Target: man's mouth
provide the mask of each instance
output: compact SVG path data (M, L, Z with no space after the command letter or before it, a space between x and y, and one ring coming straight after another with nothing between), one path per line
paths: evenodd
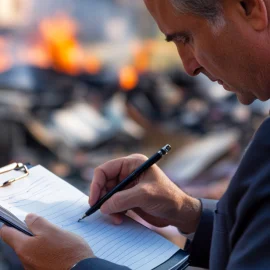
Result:
M218 82L218 84L223 85L224 85L224 82L222 80L216 79L208 75L206 76L213 82Z
M208 75L208 77L212 82L216 82L220 85L224 87L223 88L227 91L233 92L231 88L221 80L217 79L214 78Z

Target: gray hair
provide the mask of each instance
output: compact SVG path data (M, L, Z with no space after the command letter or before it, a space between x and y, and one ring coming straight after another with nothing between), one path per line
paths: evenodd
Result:
M182 13L188 13L199 16L205 18L211 22L215 22L221 17L222 13L222 0L170 0L175 8Z

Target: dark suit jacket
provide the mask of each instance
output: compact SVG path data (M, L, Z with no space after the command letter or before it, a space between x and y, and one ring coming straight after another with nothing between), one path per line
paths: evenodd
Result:
M193 241L190 246L191 256L191 264L212 269L270 269L270 228L268 227L270 224L270 118L268 118L259 129L245 154L237 171L228 189L216 206L213 202L203 201L203 211L200 224L197 230ZM211 225L214 219L214 225L212 230Z
M270 118L268 118L259 129L245 154L237 171L227 191L219 202L208 200L202 200L203 209L200 222L193 240L189 246L191 265L201 267L220 270L225 269L238 269L242 270L253 269L270 269L270 228L268 227L270 224ZM92 269L127 269L99 259L87 259L88 266L79 265L73 269L79 270Z

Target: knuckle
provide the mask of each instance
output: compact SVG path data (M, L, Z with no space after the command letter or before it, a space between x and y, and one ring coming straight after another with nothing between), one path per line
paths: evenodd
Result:
M145 162L148 158L144 155L140 154L133 154L129 156L129 157L137 160L141 162Z
M150 185L142 185L140 188L140 192L143 197L146 197L150 195L150 190L151 190L149 186Z
M99 187L100 188L102 188L102 183L104 180L107 181L106 172L103 168L104 167L100 166L96 168L95 167L92 181L91 186L95 185Z
M98 175L101 171L102 171L100 167L96 167L94 170L94 176Z
M134 154L129 156L126 159L128 167L130 167L130 171L132 171L142 164L147 160L149 159L144 155L140 154Z

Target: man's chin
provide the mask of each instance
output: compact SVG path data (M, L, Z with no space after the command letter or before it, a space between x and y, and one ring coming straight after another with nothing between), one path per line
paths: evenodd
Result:
M257 98L255 96L251 95L244 95L236 93L238 99L240 103L242 103L244 105L249 105L253 103Z

